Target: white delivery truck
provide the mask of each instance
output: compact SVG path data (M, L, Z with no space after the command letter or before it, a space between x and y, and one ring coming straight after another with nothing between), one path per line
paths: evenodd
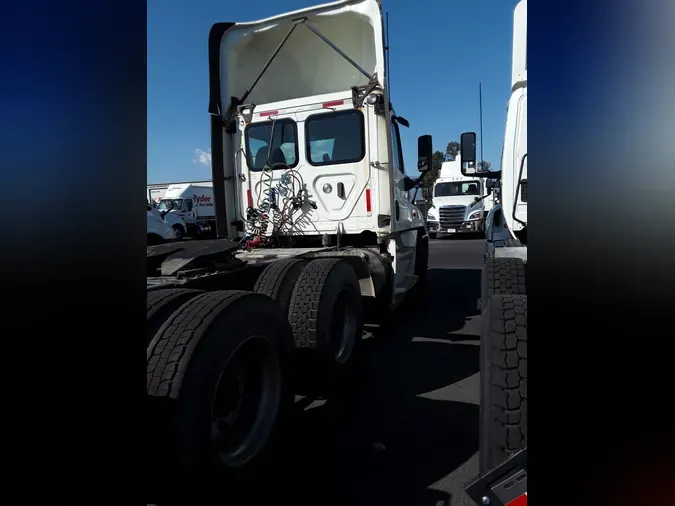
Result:
M497 201L486 217L485 250L485 264L482 277L481 311L482 315L481 354L481 417L479 459L479 475L467 488L467 493L479 504L499 506L526 506L527 502L527 212L528 193L527 188L528 173L527 164L527 0L521 0L514 9L511 94L508 104L503 151L500 171L477 173L475 167L475 133L462 134L461 149L468 163L462 167L464 176L497 179L502 183L496 192Z
M438 235L445 234L471 233L482 232L484 226L485 200L489 198L489 204L492 204L492 197L487 194L483 180L477 177L468 177L463 175L461 169L461 153L453 160L443 162L438 177L433 186L432 206L427 213L427 224L430 238L434 238Z
M177 183L169 185L159 203L158 208L164 218L173 226L180 238L186 235L193 237L207 237L215 234L215 211L212 182Z
M337 381L360 347L363 321L384 319L427 274L428 240L421 211L410 203L407 192L422 181L405 176L400 130L409 123L394 112L388 92L382 10L380 0L343 0L248 23L217 23L209 34L210 99L213 196L218 239L187 241L147 248L147 434L148 454L163 460L148 470L176 469L170 462L197 469L214 461L222 472L231 472L252 462L266 445L278 419L292 405L297 386L319 386L326 377ZM432 139L429 135L418 138L418 170L422 173L432 167ZM318 367L295 369L299 356ZM223 483L217 475L212 483Z

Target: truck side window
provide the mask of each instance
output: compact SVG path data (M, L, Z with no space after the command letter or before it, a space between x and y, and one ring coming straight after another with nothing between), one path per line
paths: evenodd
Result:
M184 202L184 210L188 212L193 210L193 200L191 199L186 199Z
M313 166L332 165L346 163L355 163L361 161L365 155L365 128L363 114L357 110L352 109L341 111L311 115L306 120L305 125L307 142L306 149L307 160Z
M402 153L400 139L400 135L398 125L392 121L391 124L392 152L393 158L391 161L391 166L402 174L404 174L404 169Z
M269 152L273 121L268 121L249 124L245 129L246 157L249 170L258 172L262 170L269 157L269 163L274 164L284 164L291 168L295 167L298 162L297 125L293 120L286 118L274 121L274 137L272 141L271 152Z

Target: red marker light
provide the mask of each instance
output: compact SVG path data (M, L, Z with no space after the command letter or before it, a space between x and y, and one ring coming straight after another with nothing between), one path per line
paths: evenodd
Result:
M367 212L371 212L371 191L370 189L366 189L365 192L366 204L366 208Z
M250 188L248 191L247 189L247 199L248 207L253 207L253 202Z
M335 101L332 101L323 103L323 108L330 108L342 105L344 104L344 100L339 100Z
M278 110L274 110L276 111L271 111L263 112L259 113L260 117L266 117L279 114L278 113Z

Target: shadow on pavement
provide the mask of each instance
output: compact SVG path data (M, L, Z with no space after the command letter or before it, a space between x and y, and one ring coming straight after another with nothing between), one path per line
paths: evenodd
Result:
M381 328L372 329L349 373L331 394L298 400L293 413L272 450L254 472L227 485L218 499L209 500L207 504L247 505L286 501L296 504L327 505L411 505L432 506L454 504L449 493L428 488L467 461L478 449L479 408L476 404L454 400L437 400L419 396L448 387L479 372L479 346L454 343L448 333L461 329L466 319L477 314L476 302L480 289L480 270L430 269L427 288L420 290L399 308Z

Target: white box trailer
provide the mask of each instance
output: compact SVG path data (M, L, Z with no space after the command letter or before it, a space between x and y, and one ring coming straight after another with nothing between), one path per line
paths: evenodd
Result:
M201 180L199 181L193 181L154 183L147 185L147 198L148 202L152 205L157 206L164 196L167 190L171 185L193 184L209 184L212 182L208 180Z
M148 203L156 208L163 197L169 184L158 184L156 185L147 185L147 199Z

